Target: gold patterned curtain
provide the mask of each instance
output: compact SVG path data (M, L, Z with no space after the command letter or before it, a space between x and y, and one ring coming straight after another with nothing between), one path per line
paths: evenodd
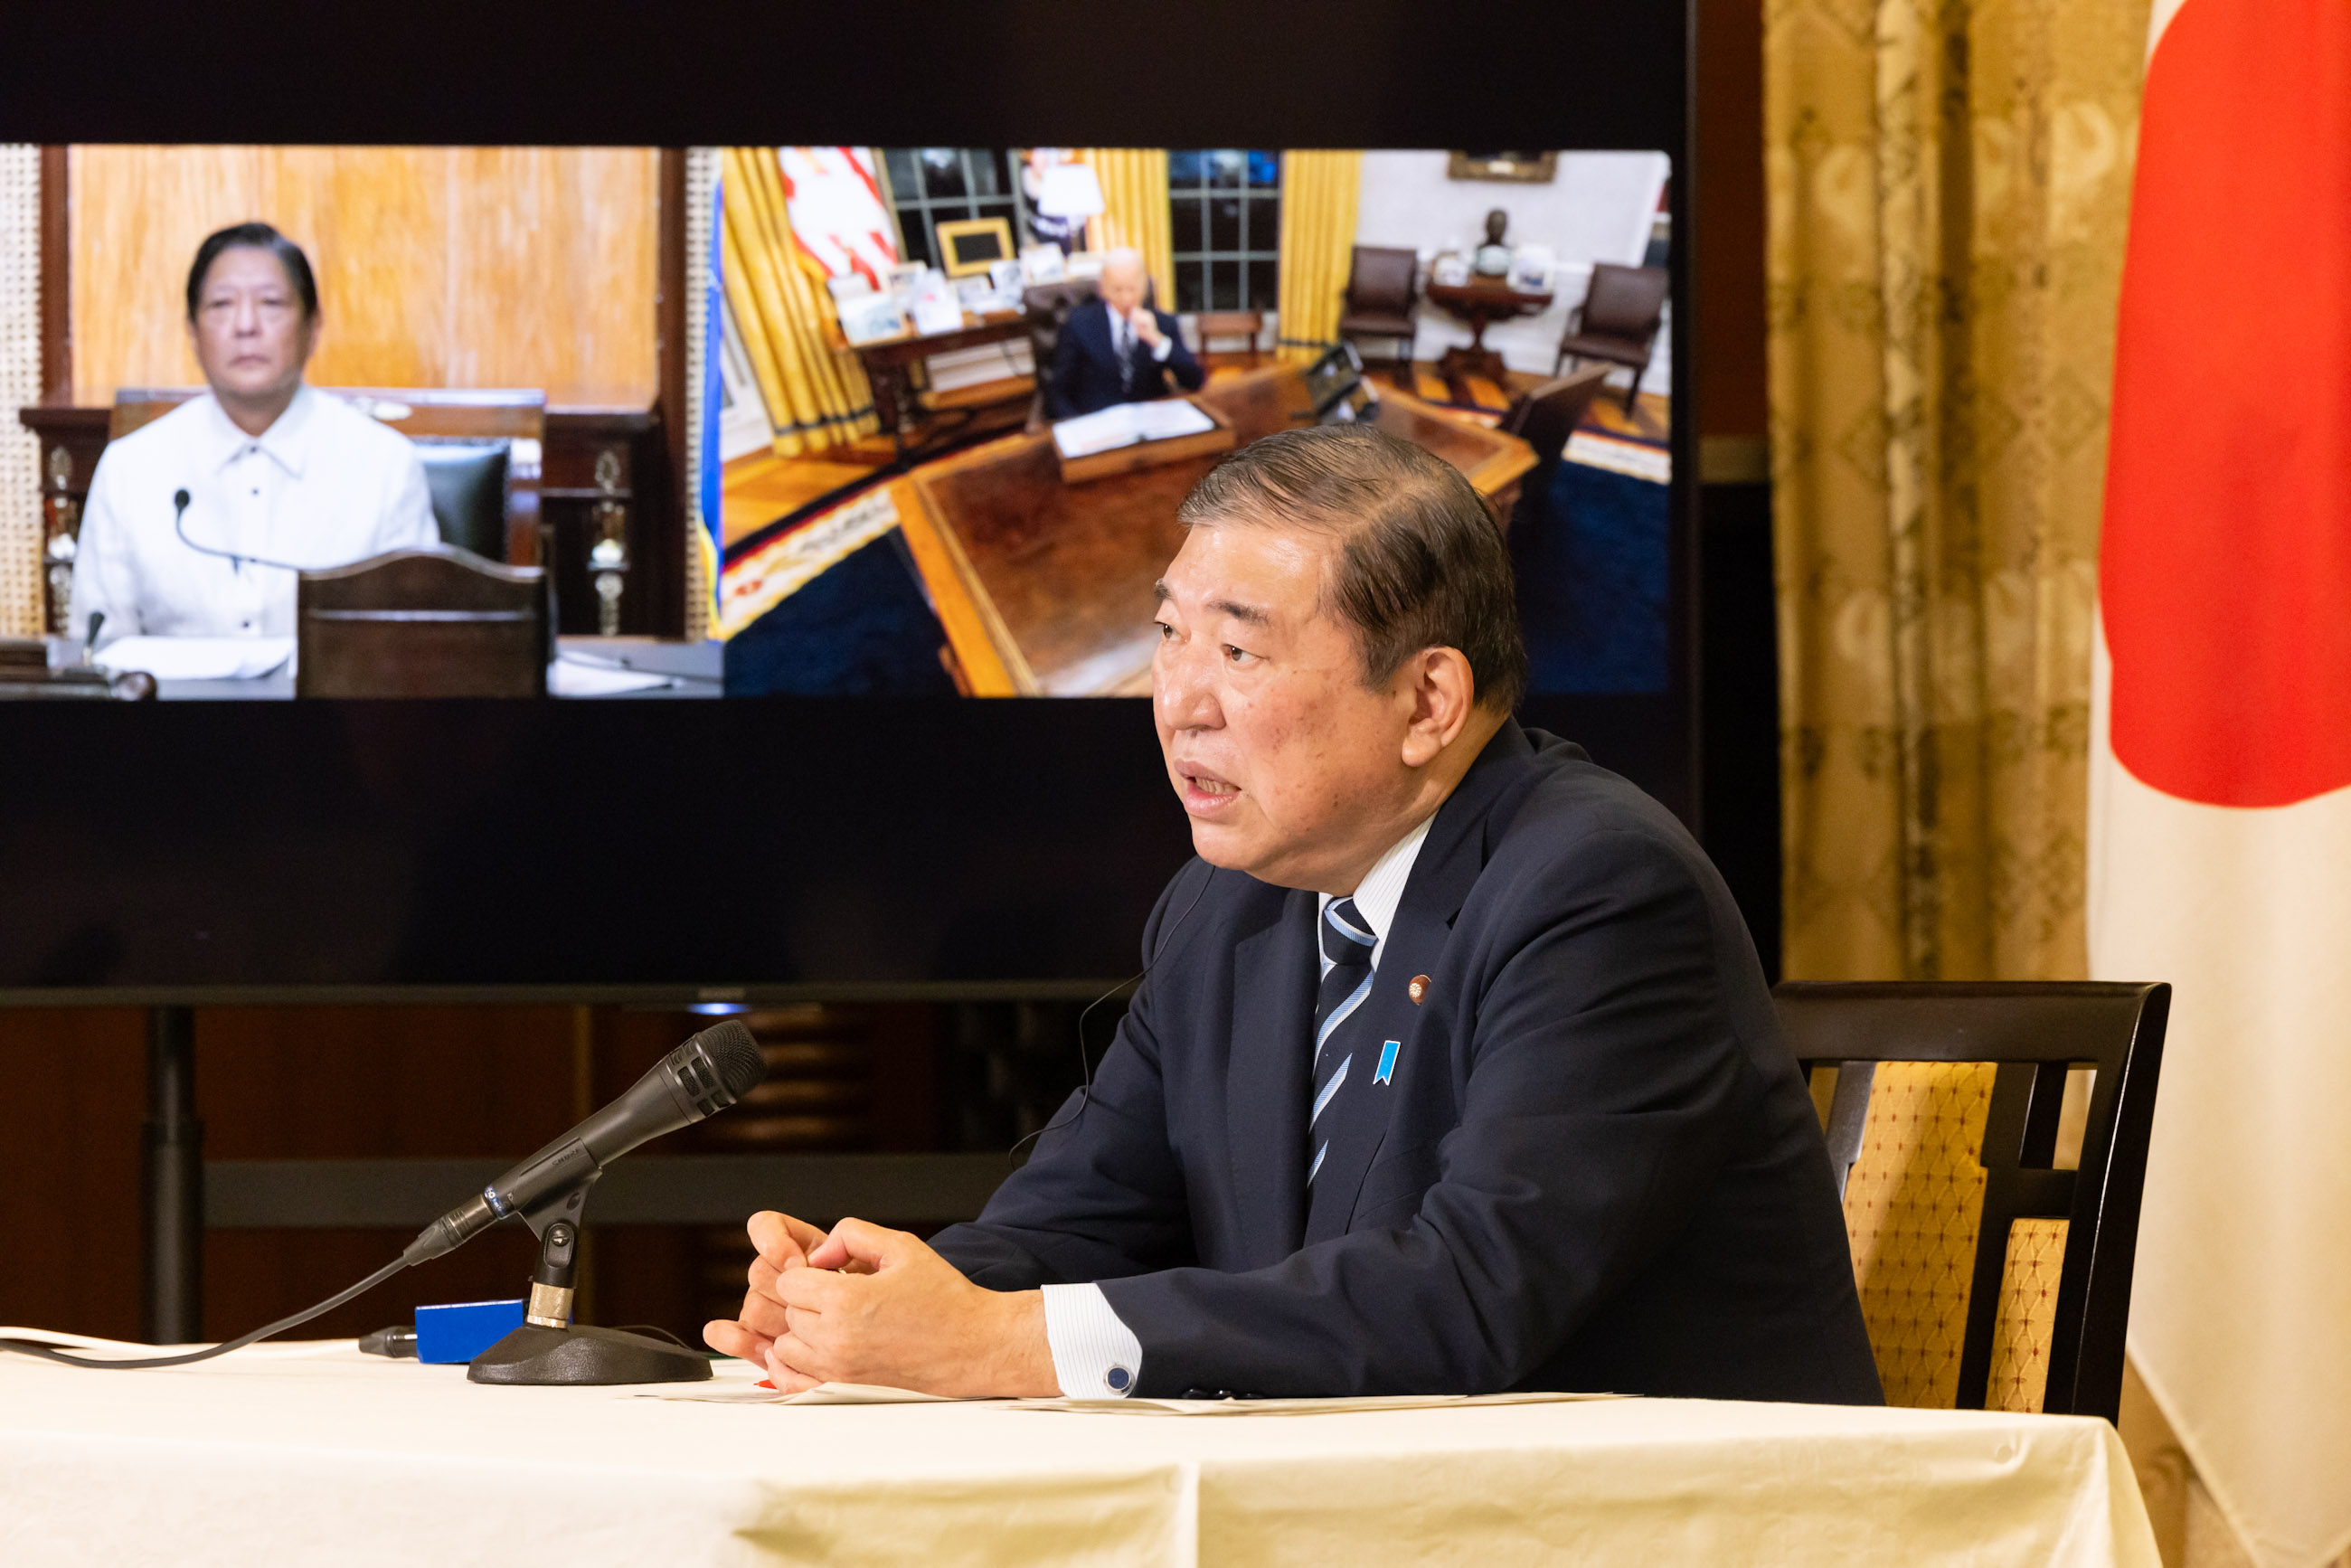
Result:
M1282 154L1282 204L1279 239L1279 332L1281 358L1311 359L1321 351L1318 346L1335 341L1355 235L1362 157L1359 151L1290 151Z
M1105 212L1090 223L1096 248L1131 247L1140 252L1155 286L1158 308L1175 310L1167 154L1165 149L1091 148L1081 150L1078 157L1093 168L1102 189Z
M2095 559L2116 311L2147 16L2147 0L2089 5L2035 0L1771 0L1765 39L1771 396L1781 655L1786 974L1808 978L2064 977L2082 973L2086 741Z
M793 456L845 444L877 429L870 390L861 366L841 342L824 270L796 245L790 230L779 162L774 148L725 148L722 164L722 268L727 306L760 389L778 455Z

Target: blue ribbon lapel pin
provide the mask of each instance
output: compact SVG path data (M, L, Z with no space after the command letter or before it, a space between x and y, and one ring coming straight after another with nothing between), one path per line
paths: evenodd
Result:
M1400 1040L1389 1040L1383 1044L1374 1081L1375 1084L1386 1084L1391 1082L1393 1071L1400 1051Z

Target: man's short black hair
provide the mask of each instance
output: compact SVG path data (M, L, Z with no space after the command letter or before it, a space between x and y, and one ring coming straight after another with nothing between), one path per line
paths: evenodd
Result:
M1507 714L1524 697L1529 675L1509 550L1492 513L1461 472L1425 449L1363 424L1344 423L1280 432L1243 447L1209 472L1182 503L1177 516L1186 528L1229 524L1306 528L1337 534L1342 543L1332 580L1322 586L1328 603L1360 633L1365 684L1383 686L1407 658L1427 647L1460 650L1471 668L1479 706Z
M186 282L186 303L189 320L194 320L198 313L201 292L211 266L224 251L234 248L265 249L277 258L301 299L306 319L314 319L319 311L317 287L309 263L302 248L266 223L246 222L221 229L205 237L197 251Z

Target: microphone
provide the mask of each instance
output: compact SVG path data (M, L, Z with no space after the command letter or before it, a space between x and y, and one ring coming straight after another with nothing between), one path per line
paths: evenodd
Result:
M238 568L246 560L298 573L313 569L257 556L245 555L197 543L189 538L184 529L184 514L192 502L188 488L180 487L173 494L174 530L183 544L193 550L228 559Z
M443 1256L509 1216L531 1211L584 1187L601 1175L604 1166L646 1141L694 1123L732 1104L766 1078L766 1061L748 1030L731 1018L689 1039L673 1051L619 1098L496 1179L482 1194L454 1208L423 1230L402 1256L405 1267Z

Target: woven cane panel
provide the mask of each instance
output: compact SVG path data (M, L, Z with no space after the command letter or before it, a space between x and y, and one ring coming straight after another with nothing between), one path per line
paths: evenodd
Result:
M17 423L16 409L40 398L39 149L32 144L0 144L0 635L31 636L42 633L40 480L37 439Z
M2013 1222L2008 1240L1985 1403L1987 1409L2037 1414L2043 1408L2060 1278L2069 1228L2067 1219L2027 1218Z
M694 642L711 636L711 570L699 539L707 527L701 511L705 334L707 330L707 293L711 284L710 250L713 196L720 157L716 148L700 147L686 150L686 349L685 402L687 423L685 497L690 533L686 551L686 598L684 636Z
M1997 1068L1991 1064L1886 1062L1877 1068L1859 1155L1848 1180L1844 1207L1862 1308L1887 1401L1891 1405L1939 1408L1953 1407L1984 1186L1980 1154Z

